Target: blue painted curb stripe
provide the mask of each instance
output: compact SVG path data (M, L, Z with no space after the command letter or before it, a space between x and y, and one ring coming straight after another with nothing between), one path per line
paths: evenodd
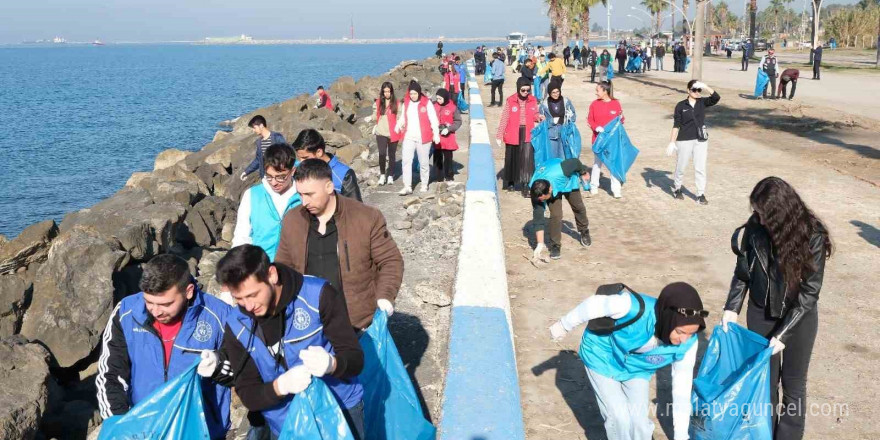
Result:
M472 120L479 119L485 119L484 106L481 104L470 104L470 115Z
M492 147L488 144L470 144L468 167L469 177L466 184L466 191L488 191L496 193L497 189L495 174L494 159L492 153Z
M444 396L444 417L441 429L441 438L453 440L516 440L525 438L516 367L508 324L503 310L492 307L477 307L461 306L453 308L450 336L448 373Z

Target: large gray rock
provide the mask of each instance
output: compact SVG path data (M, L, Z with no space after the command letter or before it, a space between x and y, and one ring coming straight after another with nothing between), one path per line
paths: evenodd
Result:
M49 356L48 352L38 344L33 344L18 336L0 340L0 413L0 439L33 440L38 433L41 419L47 407L49 398L48 383L51 380L47 363Z
M25 312L30 302L32 293L32 281L24 274L12 274L8 275L0 276L0 338L4 338L16 334L20 331L21 323Z
M25 317L21 333L30 339L39 340L49 348L62 368L71 366L88 355L98 344L103 329L110 315L114 302L114 291L113 274L121 269L128 261L128 254L121 248L116 240L104 238L90 229L77 227L60 235L53 244L47 260L40 268L36 276L32 303Z
M337 132L329 131L319 131L319 132L324 140L327 148L327 152L335 154L335 151L340 148L346 147L352 143L352 139L346 135Z
M30 264L45 261L50 243L58 234L58 227L53 220L47 220L28 227L21 232L18 237L0 247L0 275L12 273Z
M179 229L178 240L191 245L198 245L204 247L209 247L222 240L222 228L225 220L234 218L235 207L231 201L225 198L214 196L203 199L187 210L185 221L185 228Z
M177 149L168 149L159 153L155 159L154 170L160 170L174 166L185 159L191 152L182 151Z
M199 186L191 182L177 181L160 181L149 188L150 194L153 199L156 203L175 203L182 204L186 206L193 204L199 195Z

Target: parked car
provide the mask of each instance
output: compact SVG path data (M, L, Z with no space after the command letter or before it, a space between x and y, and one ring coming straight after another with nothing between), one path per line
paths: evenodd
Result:
M756 41L754 50L757 51L764 51L771 47L768 43L766 39L757 39Z

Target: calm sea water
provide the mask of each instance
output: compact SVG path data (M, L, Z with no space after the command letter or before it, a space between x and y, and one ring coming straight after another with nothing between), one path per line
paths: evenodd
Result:
M268 46L129 45L42 47L0 46L0 233L12 238L30 224L50 218L60 221L64 214L93 205L121 188L132 172L151 170L156 153L168 148L196 150L211 140L219 122L305 92L312 93L319 84L327 86L339 76L379 75L405 59L419 59L431 56L436 49L434 44L391 44L387 45L290 45ZM477 44L445 44L447 52L472 47Z

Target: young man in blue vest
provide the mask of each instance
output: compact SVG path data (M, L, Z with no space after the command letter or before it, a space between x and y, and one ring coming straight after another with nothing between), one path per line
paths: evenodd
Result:
M237 219L232 242L233 247L243 244L253 244L264 249L269 257L273 262L280 237L281 223L285 214L290 210L301 204L301 196L297 193L293 180L294 167L296 156L292 148L285 144L274 144L267 149L263 162L265 167L263 180L243 193L237 215Z
M349 166L340 161L332 154L326 152L326 146L323 137L315 129L305 129L299 133L296 139L291 145L296 150L296 154L300 161L311 159L320 159L327 163L330 167L332 172L332 180L336 191L342 195L356 200L362 203L362 199L356 174Z
M589 169L576 158L563 160L556 158L544 162L534 173L530 183L533 212L533 227L535 228L537 245L533 254L533 262L542 259L542 252L547 249L544 243L544 230L548 222L544 216L545 208L549 205L551 217L549 221L550 235L550 258L555 260L561 258L561 235L562 213L561 199L565 197L574 213L577 228L579 232L579 244L588 248L591 244L587 214L579 189L582 181L585 186L589 186Z
M344 296L323 279L303 275L284 265L270 262L262 248L246 244L231 249L217 264L216 278L225 290L229 290L238 305L231 312L225 326L223 345L220 351L205 356L199 366L199 374L228 386L234 386L245 408L262 413L273 435L279 435L294 395L303 392L313 380L323 380L336 398L355 438L364 439L363 414L363 389L357 378L363 368L364 356L348 316Z
M261 115L256 115L249 121L248 125L258 137L255 141L255 156L252 161L239 176L240 180L244 181L248 175L255 171L259 171L261 179L264 174L265 168L263 163L265 151L273 144L282 144L286 142L282 134L270 131L267 126L265 118Z
M165 254L154 257L144 265L140 286L143 292L126 297L115 308L103 334L96 383L100 414L104 419L126 413L158 388L192 366L202 353L220 349L223 338L224 322L231 311L230 307L218 299L199 290L189 271L188 263L177 256ZM229 410L230 393L228 388L203 380L202 385L205 418L212 440L224 439L230 426Z

